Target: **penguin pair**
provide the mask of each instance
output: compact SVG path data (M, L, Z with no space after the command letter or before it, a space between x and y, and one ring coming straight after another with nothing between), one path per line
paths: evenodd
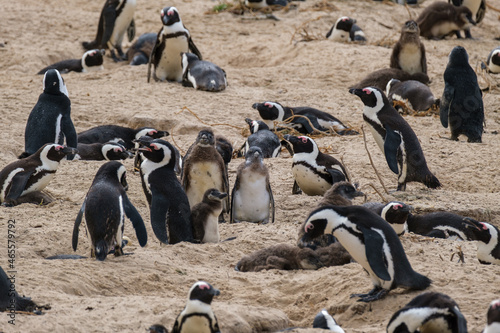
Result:
M50 69L56 69L62 74L67 73L72 71L77 72L88 72L102 70L103 68L103 57L105 53L105 49L94 49L88 51L84 53L81 59L73 59L63 60L46 67L39 71L37 74L44 74Z
M420 36L430 39L441 39L447 36L458 32L457 37L459 36L459 30L468 30L473 25L477 25L473 18L471 10L465 6L456 7L452 4L442 1L435 1L424 9L416 20L417 23L420 28Z
M454 3L452 4L458 7L461 6L465 6L471 11L472 17L477 25L484 19L486 8L486 0L448 0L448 3ZM470 28L465 28L464 33L466 38L472 38L470 31ZM457 38L462 38L459 30L455 31Z
M393 48L390 60L390 67L403 70L410 74L413 74L421 72L427 74L427 66L425 48L424 44L420 40L420 30L417 23L413 20L409 20L402 26L400 38Z
M201 60L195 53L181 53L182 63L181 61L182 69L182 82L183 86L205 91L216 92L224 90L227 86L226 72L218 66L208 61Z
M281 151L281 144L280 140L277 135L273 132L269 130L267 124L262 121L257 120L253 120L249 118L245 118L245 122L249 125L251 135L247 138L243 146L240 150L238 156L245 156L247 151L252 147L257 147L261 149L264 158L271 158L278 157Z
M79 159L84 160L124 160L133 157L132 153L126 150L126 149L122 144L114 142L109 142L105 143L96 143L90 144L78 143L77 147Z
M326 36L327 39L331 39L335 41L342 42L365 42L366 38L364 33L360 27L356 24L356 20L346 16L341 16L336 22L329 31Z
M121 142L126 149L131 149L135 147L135 143L134 140L137 140L144 136L150 137L154 139L170 135L167 131L160 131L150 127L142 127L135 129L127 127L115 125L102 125L100 126L94 127L78 134L78 143L88 144L114 142Z
M123 255L122 244L125 216L130 219L134 227L139 244L143 247L147 244L147 234L145 226L141 216L125 194L128 187L126 179L126 168L119 162L113 160L102 165L98 170L75 221L73 230L72 243L73 250L76 251L78 243L79 229L83 216L85 215L87 233L90 239L91 247L91 257L101 261L105 260L110 250L114 248L114 255L117 256Z
M414 80L400 81L396 79L391 79L388 83L386 89L386 94L389 102L393 103L396 109L400 109L402 107L393 102L403 102L410 108L415 111L426 111L430 109L438 110L440 103L440 99L436 99L428 86L418 81Z

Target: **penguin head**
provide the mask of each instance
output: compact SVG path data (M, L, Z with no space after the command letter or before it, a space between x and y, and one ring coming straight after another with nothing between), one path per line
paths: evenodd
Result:
M44 93L52 95L64 95L68 97L68 92L63 79L60 73L57 69L49 69L44 75L43 83L44 89Z
M492 301L489 306L487 314L487 325L491 325L494 323L500 323L500 298L496 300Z
M306 220L305 224L303 226L305 234L302 238L302 242L308 242L324 234L331 234L334 227L342 222L346 218L338 214L334 206L327 206L316 209L312 212Z
M382 218L388 222L394 229L398 235L402 235L407 229L406 222L410 213L411 206L404 204L406 203L396 201L392 201L385 205L382 210L380 214Z
M160 131L150 127L142 127L135 130L136 131L135 138L136 140L144 136L146 136L155 139L160 138L165 136L169 136L169 132L165 131Z
M383 92L379 88L373 87L367 87L360 89L355 89L353 88L349 90L350 93L356 95L361 98L362 102L364 103L366 107L379 111L388 102L387 98Z
M251 108L257 109L262 119L267 120L283 121L285 113L282 105L276 102L272 102L268 101L269 102L259 103L254 103Z
M101 239L102 240L99 240L95 246L95 255L96 259L100 261L104 261L106 258L109 251L109 248L107 243L105 240Z
M156 324L151 326L146 330L150 333L168 333L168 331L163 325L159 324Z
M170 26L178 22L181 22L180 16L178 11L177 8L173 7L164 7L160 12L162 23L166 26Z
M269 127L262 121L257 120L253 120L249 118L245 118L245 121L249 126L251 134L253 134L259 131L260 130L269 130Z
M341 182L334 183L332 187L332 192L338 194L347 199L350 200L354 199L355 197L364 196L365 194L357 189L357 185L355 183L354 185L350 183L345 181L341 181Z
M420 30L417 22L413 20L408 20L410 21L406 21L402 28L402 34L407 33L414 33L418 35L420 34Z
M83 69L87 72L91 71L100 70L102 69L103 59L104 53L105 55L105 50L103 49L94 49L92 50L86 51L82 57L82 65Z
M473 25L474 25L478 24L474 21L473 16L471 11L468 7L461 5L463 6L455 7L459 18L460 22L457 22L461 29L466 29Z
M468 66L469 64L469 59L468 54L464 47L460 46L455 46L452 50L449 55L449 59L448 66Z
M245 157L246 163L247 165L255 163L262 163L263 161L263 154L262 150L259 147L255 146L251 146L247 151Z
M204 193L203 202L217 201L219 202L223 200L224 198L228 196L228 194L223 192L220 192L218 189L214 188L210 188Z
M314 319L313 324L313 328L319 328L326 329L332 331L339 332L345 332L342 330L338 330L339 327L334 319L328 312L326 309L324 309L318 313Z
M175 168L176 162L176 151L174 147L168 142L164 140L160 139L151 139L147 137L142 137L138 140L134 140L141 146L137 149L142 152L143 156L152 162L157 163Z
M396 79L392 78L394 79L389 80L386 86L386 89L385 94L389 97L391 94L391 89L397 84L401 82L400 80Z
M213 146L215 145L215 137L213 131L209 128L200 131L196 139L196 145L204 147Z
M499 230L494 226L488 223L484 222L479 222L479 223L481 230L480 232L476 234L477 238L477 241L479 241L478 247L479 249L480 243L486 244L489 244L492 240L496 240L498 241L499 234Z
M491 53L490 60L488 64L489 65L493 64L499 66L500 66L500 48L495 48Z
M292 145L294 156L301 153L312 154L316 155L320 152L314 140L309 137L305 136L299 136L299 137L288 134L284 136L284 140Z
M343 16L338 19L335 24L335 29L345 31L348 33L349 33L354 23L355 25L356 21L356 20L346 16Z
M121 184L126 191L128 188L128 184L126 178L126 169L124 165L117 161L110 161L103 164L98 170L94 179L93 183L102 181L113 182L113 183L117 182Z
M204 281L197 281L191 288L188 295L188 301L196 300L200 301L209 305L210 305L214 296L220 295L220 291L208 283Z
M132 158L133 156L132 152L127 151L125 147L121 144L114 142L108 142L102 145L101 151L106 160L110 161L113 160L124 160L128 158Z
M39 156L40 160L44 163L52 161L53 162L59 162L68 155L79 153L77 149L57 144L45 144L34 154L31 156Z

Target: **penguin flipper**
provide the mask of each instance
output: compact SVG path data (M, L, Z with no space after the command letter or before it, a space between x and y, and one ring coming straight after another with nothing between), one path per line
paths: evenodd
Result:
M29 179L33 172L29 171L23 171L18 173L13 177L11 181L11 185L8 193L5 197L6 201L10 200L14 200L19 198L26 187L26 185Z
M234 184L231 194L231 198L230 217L230 222L228 223L234 223L234 219L235 211L234 213L235 207L234 201L236 189L239 188L239 178L237 177Z
M275 221L275 204L273 195L271 187L269 182L268 181L267 190L270 196L270 206L272 217L272 218L271 222L274 223Z
M448 126L448 121L450 106L453 101L454 93L454 87L448 84L445 84L445 88L442 97L440 101L440 119L443 126L443 127L447 128Z
M136 31L135 22L133 18L130 23L130 24L127 29L127 33L128 41L131 42L134 38L136 34Z
M192 53L194 53L197 57L198 55L199 60L203 60L202 57L201 53L196 46L193 41L191 37L189 37L188 40L188 46Z
M398 149L402 141L400 134L391 129L389 125L385 125L386 132L386 136L384 142L384 151L387 163L389 167L395 174L399 173L398 167L397 154Z
M112 6L106 6L103 10L102 14L104 19L104 30L101 41L100 42L100 47L98 48L105 48L108 44L108 48L109 47L108 43L112 35L115 23L116 17L116 10L117 9ZM112 48L109 49L112 50Z
M335 169L326 169L326 171L330 174L331 178L332 176L333 184L337 182L343 181L347 181L346 175L339 170Z
M152 192L151 213L150 212L152 228L157 238L163 243L168 244L167 225L167 214L170 207L170 201L162 194Z
M217 317L216 317L214 313L214 321L213 328L212 328L214 333L221 333L218 323Z
M298 124L300 124L306 132L308 134L310 134L315 131L314 125L315 126L316 126L315 123L316 123L318 127L320 125L317 123L317 119L307 115L304 116L308 119L306 119L302 117L298 117L294 119L293 118L293 123Z
M149 83L150 82L151 72L151 66L152 62L156 61L156 56L155 58L156 50L157 48L160 43L159 38L161 34L162 30L160 30L157 35L155 44L153 48L149 57L148 64L147 82Z
M172 329L172 333L180 333L180 326L179 319L179 315L178 315L175 322L173 327Z
M72 237L72 247L74 251L76 251L78 242L79 231L79 227L81 223L83 216L85 208L86 202L86 197L75 220L73 232Z
M458 330L457 333L466 333L468 332L467 327L467 323L465 318L461 312L459 311L457 307L453 306L451 309L451 311L455 316L457 319L457 326Z
M123 196L123 206L126 216L130 219L135 230L136 236L138 240L141 247L145 246L147 242L147 232L142 218L136 208L132 204L126 196Z
M381 235L377 232L371 229L363 227L357 226L362 231L365 242L365 249L367 260L373 272L381 279L385 281L390 281L391 279L390 275L385 264L384 259L383 250L384 240Z

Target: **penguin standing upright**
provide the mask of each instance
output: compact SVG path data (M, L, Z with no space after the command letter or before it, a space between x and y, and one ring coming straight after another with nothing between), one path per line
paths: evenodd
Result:
M126 168L119 162L113 160L102 165L98 170L75 221L73 232L72 243L73 250L77 250L79 228L84 214L85 217L87 233L90 239L91 247L91 257L95 257L99 262L105 260L110 250L114 248L114 255L117 256L123 255L122 243L125 215L130 219L134 227L139 244L143 247L147 244L147 232L143 221L140 215L128 198L126 194L128 187L126 179Z
M472 17L475 21L476 24L479 24L484 18L486 10L486 0L448 0L448 3L452 3L456 6L464 6L468 8L472 13ZM472 38L470 31L470 28L465 28L464 33L466 38ZM454 33L456 33L457 38L462 38L459 30Z
M105 50L94 49L88 51L84 53L81 59L73 59L63 60L46 67L38 72L37 74L44 74L50 69L56 69L62 74L67 73L72 71L79 72L88 72L102 70L103 68L103 57L105 53Z
M227 197L227 193L222 193L217 190L218 189L212 188L206 191L201 202L195 205L191 210L191 219L193 230L193 235L194 239L203 243L209 243L207 242L215 243L219 242L220 238L218 223L218 218L222 211L222 200Z
M418 139L411 127L399 113L392 106L385 95L380 89L372 87L368 87L361 89L352 89L348 91L360 97L365 105L363 112L363 117L370 129L375 140L385 156L389 167L396 174L398 174L398 185L397 190L405 191L406 187L406 183L413 181L421 182L430 188L436 188L441 186L440 182L430 171L427 166L425 158Z
M276 134L269 130L267 124L262 121L253 120L249 118L245 118L245 122L249 125L251 134L246 140L243 146L239 152L244 156L248 150L252 147L258 147L262 150L263 158L269 158L278 157L281 151L281 143L279 138Z
M336 22L329 31L326 36L327 39L331 39L338 42L367 41L364 33L359 26L356 25L356 20L352 18L345 16L341 16Z
M201 54L192 40L189 32L183 24L178 11L175 7L166 7L160 11L163 28L158 32L155 45L151 53L148 65L148 70L147 81L150 82L151 70L151 65L153 65L153 77L155 81L174 81L181 82L183 75L181 53L191 50L201 61L202 57Z
M470 26L476 24L472 16L472 12L465 6L455 7L454 5L441 1L435 1L424 9L416 20L419 27L421 36L430 39L441 39L460 30L464 30L469 29Z
M458 140L459 135L463 134L468 137L468 142L482 142L482 138L484 117L484 109L482 96L482 92L479 86L476 75L469 63L469 59L466 49L460 46L454 47L449 56L449 60L444 74L445 88L440 103L440 118L442 125L446 128L450 125L451 136L451 140Z
M390 61L390 67L404 70L410 74L414 74L420 72L427 74L427 64L424 44L420 40L420 30L417 23L413 20L409 20L402 26L400 38L393 48Z
M135 25L133 17L136 7L136 0L106 0L100 15L96 37L93 41L87 42L82 42L83 48L88 50L97 48L102 49L109 49L112 57L114 61L123 61L124 54L121 45L126 32L128 39L131 43L135 35ZM116 49L118 56L114 53Z
M495 333L500 332L500 299L499 299L492 301L489 306L487 314L487 324L482 333Z
M217 319L210 306L214 296L220 295L220 291L208 283L203 281L197 281L191 288L188 294L188 299L185 307L181 313L177 316L171 333L220 333L220 330Z
M182 62L182 85L188 87L192 87L199 90L215 92L224 90L227 86L226 72L215 64L208 61L200 60L196 54L181 52Z
M70 116L71 108L71 103L68 97L68 92L63 79L60 74L56 69L50 69L45 73L43 81L44 90L32 110L28 118L25 130L25 151L18 158L24 158L34 153L38 150L45 144L50 143L64 144L65 139L68 147L77 149L77 135L72 121ZM67 158L71 160L75 157L71 153Z
M334 206L326 206L313 211L306 220L304 228L305 234L302 240L306 241L319 236L332 233L349 253L368 273L374 285L373 289L367 294L354 294L353 297L360 297L359 301L368 302L380 299L386 295L389 291L399 286L420 290L426 289L430 285L431 280L413 270L407 258L398 236L392 227L378 215L361 206L348 206L344 207Z

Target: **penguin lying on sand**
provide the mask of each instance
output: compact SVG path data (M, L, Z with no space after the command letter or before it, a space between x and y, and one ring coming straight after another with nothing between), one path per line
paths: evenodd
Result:
M144 33L135 41L127 51L125 55L126 60L128 60L130 65L133 66L148 64L150 56L155 44L157 33Z
M396 201L392 201L386 204L374 202L365 203L362 206L370 210L380 216L390 224L394 229L398 236L402 236L408 229L407 220L410 214L411 206L405 204L405 203Z
M238 153L238 157L245 156L250 147L259 147L263 154L263 158L269 158L278 157L281 151L281 144L280 140L277 135L273 132L269 130L267 124L262 121L258 120L253 120L249 118L245 118L245 121L249 126L251 134L246 140L244 144Z
M215 92L224 90L227 86L226 72L218 66L208 61L200 60L196 54L181 52L182 62L182 85L188 87L192 87L199 90Z
M102 70L103 68L103 57L105 53L105 49L97 50L99 49L94 49L88 51L84 53L81 59L71 59L65 60L55 63L40 70L37 74L44 74L50 69L56 69L62 74L64 74L72 71L77 72L88 72Z
M464 6L470 9L473 18L476 24L479 24L484 18L486 10L486 0L448 0L448 3L453 3L456 7ZM465 28L464 33L466 38L472 38L470 31L470 28ZM462 38L459 30L454 33L456 33L457 38Z
M490 73L494 73L496 74L500 73L500 47L497 47L491 51L487 59L487 60L486 64L482 63L481 66L482 69L487 69Z
M482 333L493 333L500 332L500 299L499 299L492 301L489 306L487 314L487 324Z
M143 136L148 136L154 139L170 135L167 131L160 131L150 127L141 127L136 129L115 125L102 125L100 126L94 127L85 131L78 133L78 143L91 144L95 143L118 142L123 141L123 145L127 149L131 149L135 147L134 140L138 140Z
M364 33L359 26L355 24L357 20L345 16L341 16L336 22L329 31L326 36L327 39L331 39L335 41L344 42L349 42L356 41L363 42L367 40Z
M133 154L127 150L122 144L114 142L108 142L106 143L96 143L90 144L78 143L77 147L78 149L78 155L81 160L124 160L128 158L132 158Z
M386 89L386 94L389 101L394 104L395 101L399 101L407 104L407 106L415 111L426 111L432 108L437 110L440 105L440 99L436 99L428 86L418 81L414 80L400 81L396 79L391 79L388 83ZM395 108L400 110L401 106L396 105Z
M472 12L466 6L455 7L454 5L441 1L435 1L424 9L416 20L420 29L420 36L430 39L442 39L451 34L464 30L469 29L471 25L477 25L472 16Z
M427 85L430 81L428 76L424 73L420 72L413 74L411 74L403 70L395 68L385 68L383 69L377 70L367 75L359 82L350 87L350 89L361 89L369 86L371 87L375 87L381 90L386 89L388 82L392 79L396 79L400 81L415 80Z
M37 304L32 301L30 297L21 296L17 293L16 289L15 280L15 275L9 277L0 265L0 312L8 311L12 311L11 313L17 311L32 312L38 308Z
M227 197L227 193L220 193L216 188L211 188L206 191L201 202L192 207L191 212L191 221L193 229L193 235L194 239L202 243L218 243L220 240L218 221L219 216L222 212L222 200Z

